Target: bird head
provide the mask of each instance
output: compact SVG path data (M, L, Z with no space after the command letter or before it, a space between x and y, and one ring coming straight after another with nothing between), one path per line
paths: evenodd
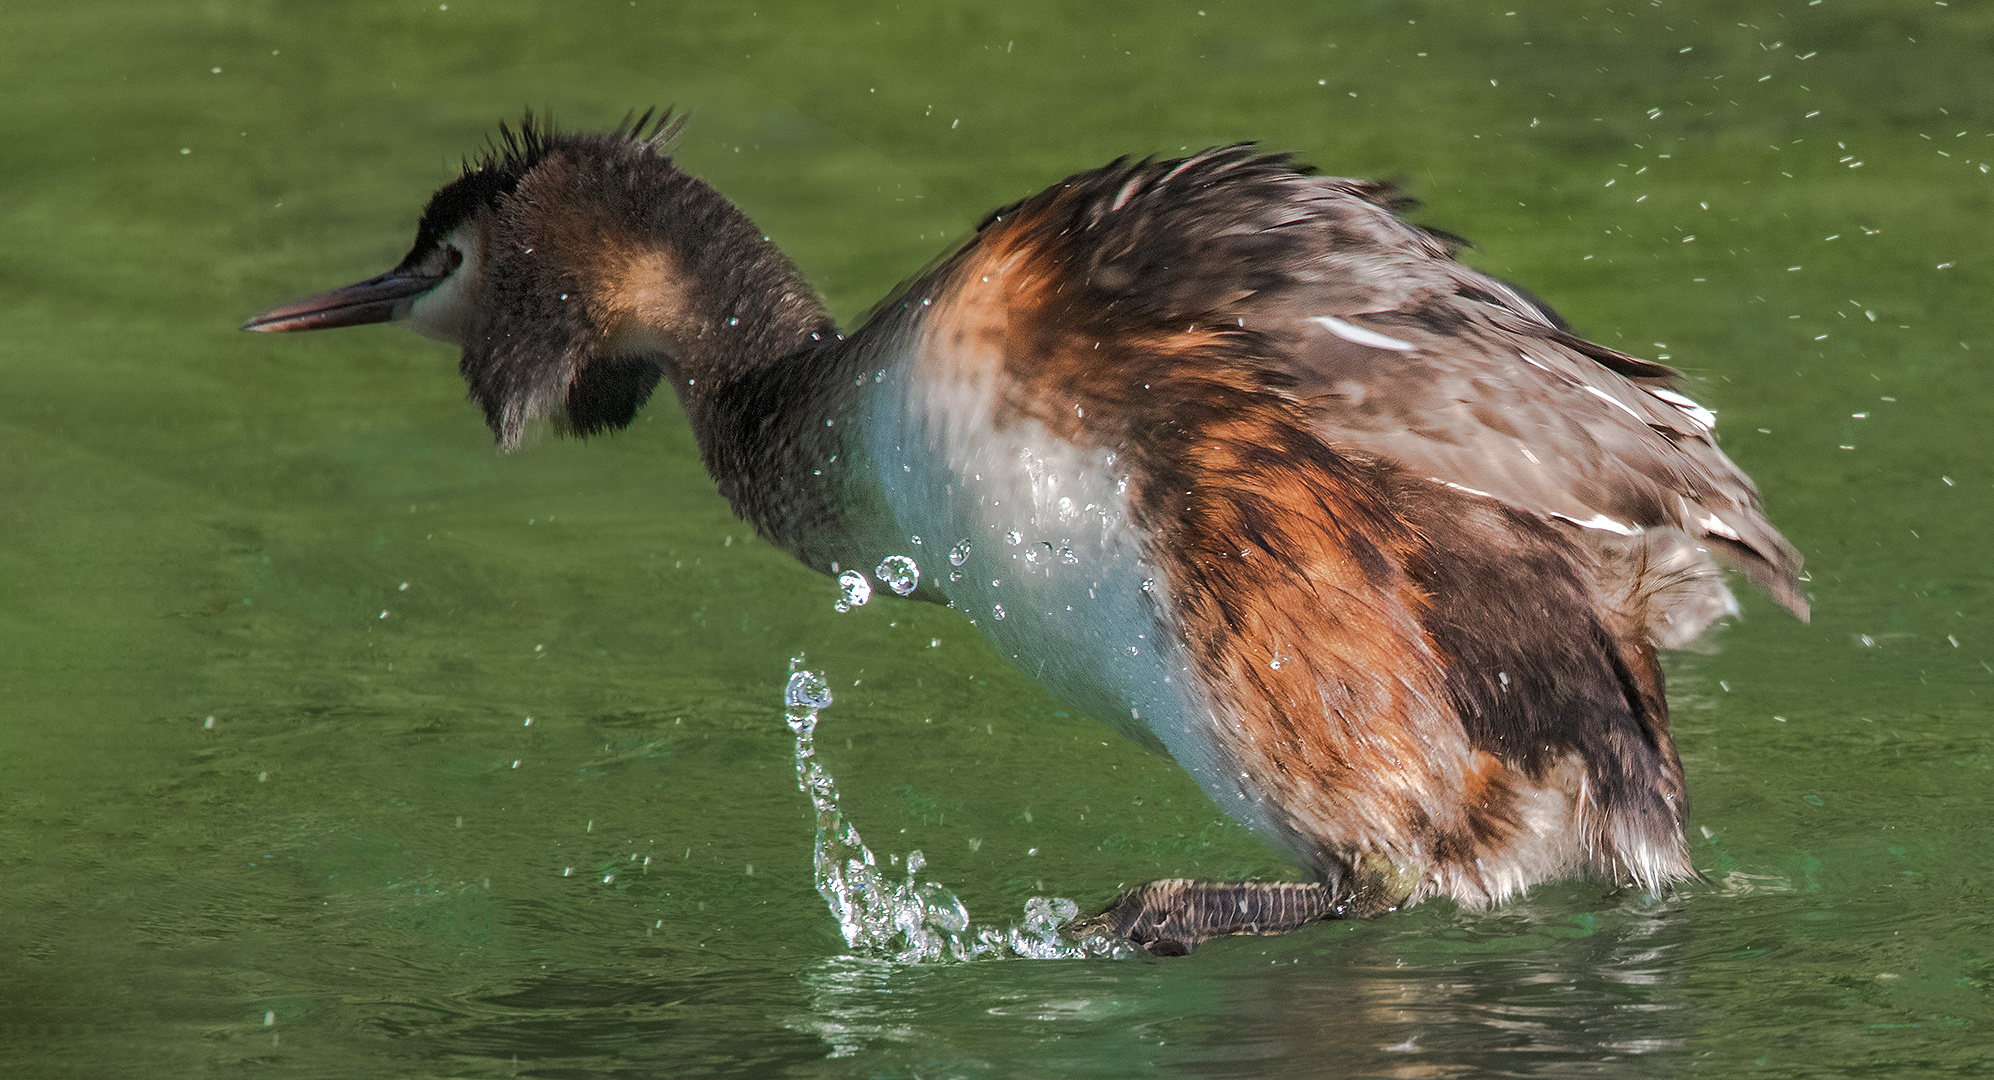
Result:
M532 419L551 415L566 432L583 435L625 427L664 375L685 373L695 387L726 324L725 299L699 287L697 262L750 265L767 254L734 250L769 246L743 215L702 182L678 170L664 151L684 118L646 113L603 135L564 134L529 114L518 130L501 125L498 141L429 199L408 254L388 272L274 308L249 320L242 329L261 332L313 330L392 321L463 349L460 369L501 446L513 450ZM794 268L773 252L777 270ZM771 320L755 311L757 327Z

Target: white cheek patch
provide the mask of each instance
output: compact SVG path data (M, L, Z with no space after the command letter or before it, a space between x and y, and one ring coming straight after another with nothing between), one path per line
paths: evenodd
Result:
M1326 316L1316 316L1310 320L1342 338L1351 342L1373 348L1407 352L1416 351L1416 347L1412 344L1342 320Z
M465 227L452 234L447 243L460 251L464 257L458 269L430 291L412 299L406 312L397 315L411 330L429 338L451 344L463 344L466 330L474 315L472 282L481 271L476 228Z

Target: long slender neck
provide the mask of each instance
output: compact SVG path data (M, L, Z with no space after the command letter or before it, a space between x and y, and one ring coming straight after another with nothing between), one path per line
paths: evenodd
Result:
M739 210L704 182L672 169L671 181L638 219L645 226L625 239L606 243L605 324L609 331L603 352L655 356L688 416L706 466L737 513L755 525L761 534L821 570L830 570L852 529L852 495L846 488L838 418L850 407L851 378L844 368L854 362L825 306L795 265Z
M607 241L599 262L607 268L604 320L610 330L604 352L641 351L657 356L687 412L705 451L710 446L713 402L729 385L765 378L770 370L837 340L837 327L818 295L793 262L732 203L702 181L660 161L671 173L662 205L653 202L639 219L642 227L623 239Z

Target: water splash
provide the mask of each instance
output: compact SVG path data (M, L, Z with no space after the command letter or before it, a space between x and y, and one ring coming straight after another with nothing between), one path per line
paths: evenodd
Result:
M1068 959L1138 956L1141 952L1129 942L1097 937L1075 943L1063 939L1058 928L1078 916L1078 904L1067 898L1035 896L1026 901L1024 922L1007 928L973 927L966 907L954 893L938 882L916 879L926 860L918 849L907 854L905 880L889 880L856 829L840 812L834 780L815 758L814 734L819 712L834 701L828 682L821 673L803 669L801 655L793 659L784 697L786 720L796 736L795 757L800 788L811 800L817 816L814 855L816 884L853 951L907 963L994 958Z
M885 558L875 570L876 579L887 585L896 595L907 596L914 592L919 585L920 569L914 559L903 555L892 555Z

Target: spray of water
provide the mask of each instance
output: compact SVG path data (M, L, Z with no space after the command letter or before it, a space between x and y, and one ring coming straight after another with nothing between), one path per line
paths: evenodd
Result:
M785 692L786 719L796 737L795 756L799 785L816 810L815 881L853 952L910 963L998 958L1069 959L1137 955L1134 945L1101 936L1074 943L1061 938L1059 927L1077 917L1078 907L1071 899L1040 896L1026 901L1024 922L1007 928L973 927L965 904L941 883L916 879L926 860L918 849L906 855L904 880L889 880L854 826L841 815L834 781L815 757L814 735L820 711L833 703L829 685L821 673L802 668L802 656L794 658Z

